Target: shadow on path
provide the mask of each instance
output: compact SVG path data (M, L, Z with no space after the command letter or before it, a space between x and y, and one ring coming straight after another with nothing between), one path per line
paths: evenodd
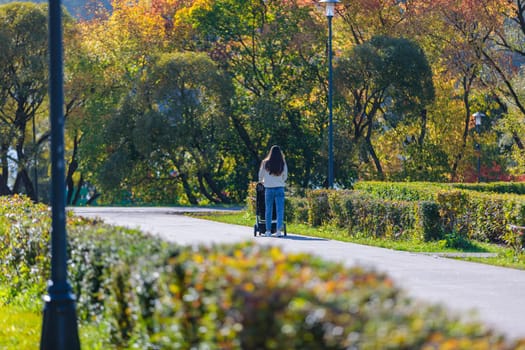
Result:
M270 238L284 239L300 241L328 241L328 239L312 237L308 237L304 236L293 235L287 234L286 236L278 237L273 236Z

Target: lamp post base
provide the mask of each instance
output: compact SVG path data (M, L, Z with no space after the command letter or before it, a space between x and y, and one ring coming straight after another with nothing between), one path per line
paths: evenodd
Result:
M65 295L51 296L45 296L45 302L40 350L80 350L80 343L78 334L77 321L74 297L69 293Z

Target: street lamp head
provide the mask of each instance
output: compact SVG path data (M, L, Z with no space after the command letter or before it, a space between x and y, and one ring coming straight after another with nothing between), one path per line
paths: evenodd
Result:
M486 115L480 112L477 112L473 114L473 115L475 119L475 124L476 126L480 126L482 123L482 118Z
M329 17L333 17L334 15L335 5L341 1L339 0L320 0L319 3L325 6L326 10L326 16Z

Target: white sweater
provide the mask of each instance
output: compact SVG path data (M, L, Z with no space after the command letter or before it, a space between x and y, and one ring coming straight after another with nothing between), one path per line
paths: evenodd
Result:
M282 174L277 176L273 175L272 175L265 169L264 164L260 167L259 174L259 182L263 183L265 188L285 187L285 183L287 179L288 172L286 163L285 162L284 167Z

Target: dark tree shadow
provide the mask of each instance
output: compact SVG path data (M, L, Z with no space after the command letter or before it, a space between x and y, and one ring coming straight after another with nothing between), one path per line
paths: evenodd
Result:
M295 235L287 234L286 236L278 237L273 237L275 238L292 240L303 241L328 241L328 239L312 237L310 237Z

